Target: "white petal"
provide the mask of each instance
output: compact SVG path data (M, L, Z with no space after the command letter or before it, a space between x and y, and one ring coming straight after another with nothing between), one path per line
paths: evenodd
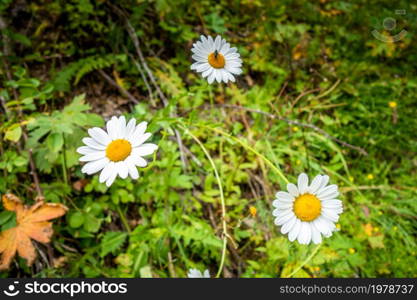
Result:
M120 116L119 119L119 131L118 138L120 139L124 139L126 135L126 120L124 116Z
M340 195L339 192L335 192L320 198L321 201L329 201L334 200Z
M210 274L208 270L205 270L203 276L203 278L210 278Z
M117 134L118 136L119 127L119 123L117 117L113 116L106 124L107 132L109 136L112 140L118 139Z
M136 119L132 118L128 123L126 127L126 134L125 138L128 139L132 136L136 128Z
M106 186L109 187L112 185L115 180L117 176L117 172L115 171L111 173L109 177L106 181Z
M321 202L321 204L323 207L330 208L338 208L342 207L342 201L334 199L335 200L326 200Z
M296 223L295 224L291 230L288 235L288 239L292 242L296 239L299 234L301 227L301 221L298 219L296 219Z
M105 158L105 152L103 151L96 151L98 152L91 153L81 157L81 158L78 160L83 162L99 160L100 159Z
M201 74L203 78L205 78L210 75L214 72L214 68L210 67L209 69L205 71Z
M93 153L98 151L100 151L95 149L88 147L90 146L82 146L78 148L77 149L76 151L80 154L86 155L87 154Z
M321 199L328 197L337 197L339 194L337 190L337 185L330 185L318 191L317 196L320 200Z
M313 222L316 228L325 236L326 236L330 235L332 230L331 223L323 218L324 217L320 217L316 219Z
M333 222L337 222L339 218L339 216L333 209L323 208L322 207L321 215L327 219Z
M241 67L241 66L243 62L241 58L233 58L235 59L231 59L227 60L227 64L228 64L232 67Z
M310 224L309 224L306 222L302 222L300 232L297 238L298 242L301 244L309 244L311 240L311 234L312 236L311 229Z
M211 68L211 66L207 63L201 63L203 64L199 64L196 68L196 71L200 73L203 72L204 72Z
M328 175L324 175L323 177L322 175L322 180L319 190L323 188L327 185L329 181L329 177Z
M228 79L232 82L236 82L236 80L234 76L230 73L226 73L228 74Z
M300 194L305 194L308 186L308 177L305 173L301 173L298 177L298 189Z
M96 142L94 139L90 138L83 138L82 140L84 144L85 144L91 148L93 148L99 150L105 150L106 146L103 145Z
M209 84L212 84L213 83L215 78L215 73L217 72L213 72L216 70L212 70L214 71L208 76L207 80Z
M308 192L312 194L315 194L318 189L319 189L321 185L322 177L321 175L317 175L313 180L310 185L308 189Z
M292 229L295 225L297 221L297 219L295 216L292 218L281 227L281 232L282 234L286 234L292 230Z
M314 222L311 222L310 225L311 225L312 235L312 240L314 244L320 244L322 241L321 233L320 232L316 227Z
M147 128L147 124L148 125L146 121L144 121L137 125L136 128L133 133L128 139L133 145L133 143L134 141L139 139L145 132Z
M128 168L125 162L123 161L119 161L121 162L116 163L116 168L120 177L123 179L126 179L128 175Z
M144 133L144 134L139 137L140 138L135 138L135 140L130 140L132 147L134 147L134 148L139 146L143 144L146 140L150 138L152 134L150 133Z
M290 211L285 214L277 216L277 217L274 222L276 224L274 225L280 226L287 222L294 216L295 216L293 212L291 211Z
M227 53L224 54L226 55L230 53L237 53L237 48L236 47L232 47L232 49L231 47Z
M219 72L221 72L221 75L222 79L221 80L225 83L227 83L229 79L228 75L229 73L225 70L223 69Z
M126 166L127 164L129 174L132 179L137 179L139 178L139 174L137 168L134 163L133 163L129 160L126 161Z
M293 207L288 208L288 207L284 208L277 208L273 210L273 215L277 217L278 218L283 218L289 215L294 215L292 208Z
M222 73L220 69L216 69L218 70L215 70L215 78L218 83L221 83L222 79Z
M195 61L203 63L203 62L207 62L208 61L208 57L200 55L195 54L193 55L192 56L192 57Z
M236 60L237 61L229 61L227 64L227 68L225 66L225 69L237 69L241 69L242 65L242 63Z
M221 48L219 51L223 56L228 52L230 48L230 44L229 43L225 43Z
M299 193L297 186L291 183L288 183L287 185L287 189L290 194L294 197L296 197L300 194Z
M90 162L84 165L81 171L83 172L81 173L85 173L89 175L93 174L99 171L104 168L109 161L107 157L94 161Z
M290 202L292 203L294 201L294 197L288 193L286 192L281 191L279 192L278 192L274 195L276 196L278 200L286 202Z
M91 127L88 131L89 135L98 143L104 145L106 145L110 143L111 141L110 137L108 135L105 131L100 128L96 127L92 128Z
M214 50L214 41L212 37L210 36L208 36L208 39L207 44L210 51L210 52L214 52L215 48Z
M99 178L99 182L102 183L106 181L115 171L115 163L111 161L104 167L104 168L101 172Z
M134 149L135 153L135 155L144 156L153 154L158 148L158 146L154 144L150 143L146 143L141 145L137 148Z
M219 50L218 51L220 50L221 42L221 38L218 34L215 39L214 44L215 50Z
M288 209L292 210L293 206L293 204L288 202L281 202L280 200L276 200L273 202L273 206L280 210L284 210Z
M228 60L236 59L240 57L240 54L238 53L229 53L225 55L225 59Z
M133 163L135 165L141 167L146 167L147 165L147 161L141 157L139 156L132 156L132 155L129 157L129 161Z
M227 71L233 74L234 74L238 75L242 73L242 69L240 68L235 67L231 67L227 65L226 64L225 68Z

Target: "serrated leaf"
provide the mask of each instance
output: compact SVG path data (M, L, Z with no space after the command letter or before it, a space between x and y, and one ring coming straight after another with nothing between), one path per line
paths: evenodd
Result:
M127 233L123 232L107 232L103 237L101 243L101 251L100 256L103 257L112 252L113 253L121 247L125 241L127 236Z

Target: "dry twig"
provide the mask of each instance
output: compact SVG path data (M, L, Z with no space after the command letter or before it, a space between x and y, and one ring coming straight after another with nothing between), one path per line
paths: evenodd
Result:
M99 73L108 83L116 88L131 101L136 104L140 103L139 102L133 95L124 88L121 86L108 75L102 70L100 69L96 71L100 72Z
M108 3L111 8L123 19L128 33L134 45L140 64L135 63L141 73L142 68L140 67L142 66L149 78L164 106L167 107L169 104L168 100L162 91L157 82L155 78L146 61L140 46L140 42L132 25L129 21L127 14L123 10L116 6L110 3ZM179 147L180 153L181 162L184 169L187 167L187 159L185 155L185 147L183 144L180 132L176 129L174 129L175 136ZM175 117L176 115L175 113L171 113L171 117ZM146 80L144 80L148 88L150 88Z

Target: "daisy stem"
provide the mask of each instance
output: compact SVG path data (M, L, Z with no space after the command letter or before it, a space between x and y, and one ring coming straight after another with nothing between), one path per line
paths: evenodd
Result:
M263 160L283 179L286 184L290 183L289 182L288 180L279 168L275 166L272 162L259 152L255 149L239 139L227 133L220 129L216 128L208 127L210 126L200 125L203 127L209 130L213 131L226 137L238 143L244 148L252 152Z
M228 235L227 231L226 214L226 208L224 195L222 186L221 179L216 166L211 156L208 151L205 147L203 143L185 127L181 126L185 133L191 136L197 143L200 147L206 156L210 163L213 169L219 189L221 203L222 215L222 225L223 229L222 236L223 242L221 259L217 274L216 273L216 278L219 278L223 270L224 265L226 256Z
M322 244L321 243L317 245L312 252L297 268L287 276L285 277L290 278L295 274L303 267L313 258L320 248Z
M129 233L130 235L131 231L130 227L127 221L127 219L125 215L121 209L119 205L116 205L116 209L119 215L123 225L128 233Z

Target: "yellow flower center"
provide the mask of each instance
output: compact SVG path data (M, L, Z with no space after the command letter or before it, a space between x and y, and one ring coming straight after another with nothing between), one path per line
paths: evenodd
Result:
M209 54L208 59L209 64L214 68L219 69L219 68L223 68L225 65L225 60L224 56L220 53L216 51L214 52Z
M312 221L318 217L320 215L321 211L321 203L319 199L315 196L307 193L299 196L296 198L294 204L293 209L296 216L303 221Z
M132 146L131 146L130 142L124 139L118 139L113 141L107 146L106 151L106 155L111 161L116 162L121 161L127 158L130 154L132 150Z

